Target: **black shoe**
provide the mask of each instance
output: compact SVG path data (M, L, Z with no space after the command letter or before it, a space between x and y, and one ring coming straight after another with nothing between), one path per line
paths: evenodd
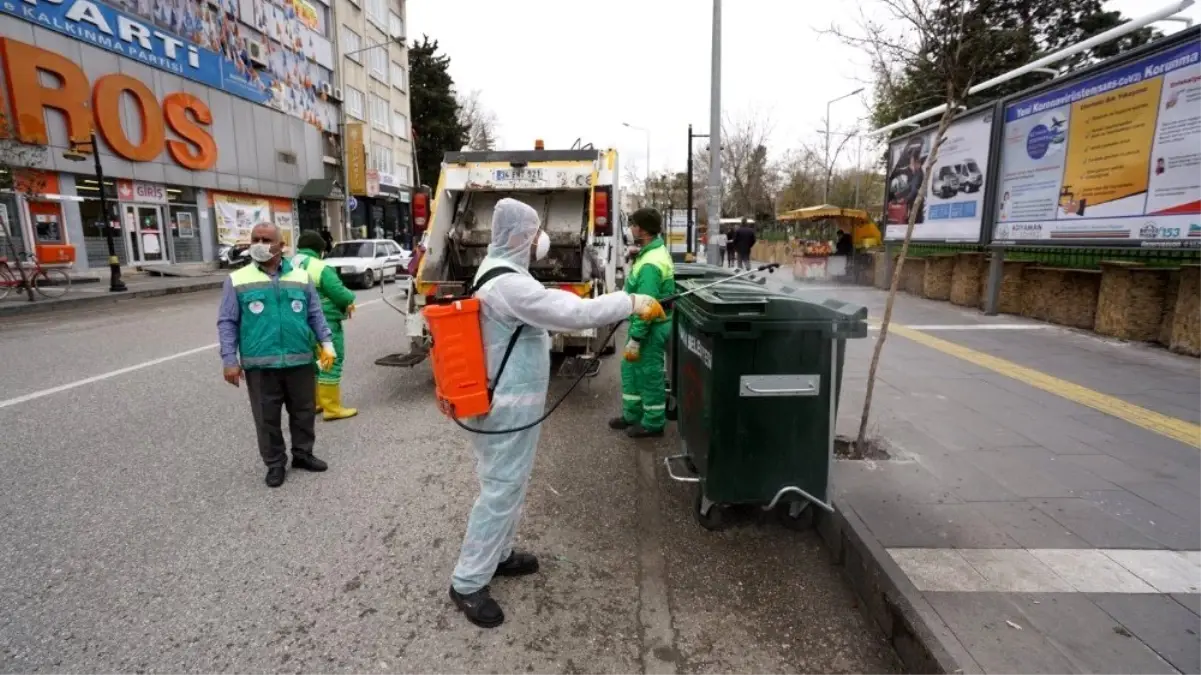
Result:
M281 466L277 467L270 467L267 472L265 480L266 485L271 488L275 488L279 487L285 482L286 476L286 472L285 467Z
M664 429L650 430L646 429L640 425L634 425L629 427L626 432L628 437L636 439L647 438L658 438L664 436Z
M502 624L504 620L504 614L498 603L491 597L488 585L472 594L460 594L452 586L449 591L450 598L472 624L485 628L493 628Z
M326 471L328 467L327 463L319 459L312 455L299 455L293 454L292 467L298 469L302 469L313 472L322 472Z
M532 554L513 551L507 559L498 564L494 576L523 576L533 574L539 572L539 563L537 557Z
M632 426L631 423L627 422L624 418L619 416L608 421L608 425L611 430L622 431L627 429Z

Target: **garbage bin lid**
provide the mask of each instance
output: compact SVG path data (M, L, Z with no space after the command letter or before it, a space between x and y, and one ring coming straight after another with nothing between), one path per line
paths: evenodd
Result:
M736 280L705 289L685 298L680 302L690 304L701 312L716 318L747 318L758 317L764 320L794 323L829 323L866 322L867 309L862 306L844 302L833 298L809 299L797 295L774 292L752 283ZM685 279L676 284L681 293L713 282L702 279Z

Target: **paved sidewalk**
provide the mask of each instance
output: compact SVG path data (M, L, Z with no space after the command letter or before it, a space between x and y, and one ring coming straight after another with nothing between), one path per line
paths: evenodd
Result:
M0 317L76 310L139 298L156 297L172 294L187 293L219 289L228 275L229 270L214 270L205 276L191 277L165 277L136 272L123 274L122 278L128 290L116 293L109 291L108 277L104 276L98 282L82 283L73 282L69 291L64 297L56 299L43 299L35 293L35 301L30 303L24 292L15 290L0 302Z
M909 632L939 667L975 672L1199 672L1201 663L1201 428L1201 362L1148 346L1127 344L1015 317L986 317L972 310L900 294L874 393L871 434L886 440L894 456L888 461L839 461L834 470L834 493L840 521L851 531L843 540L866 539L858 554L875 558L859 570L883 593L895 593L905 615L897 618L881 607L877 621L917 624ZM850 342L838 421L839 434L855 435L876 331L868 339ZM831 297L868 306L870 322L882 317L886 293L870 288L796 283L785 270L772 276L770 285L814 297Z

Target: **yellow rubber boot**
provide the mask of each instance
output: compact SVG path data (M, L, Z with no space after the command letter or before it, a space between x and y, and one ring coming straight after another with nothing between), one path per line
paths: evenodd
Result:
M327 421L349 418L357 415L357 409L342 407L340 397L340 385L332 384L319 384L320 398L324 411L323 419Z
M322 396L322 392L321 385L317 383L316 388L315 399L316 403L315 412L319 413L323 412L324 408L324 402Z

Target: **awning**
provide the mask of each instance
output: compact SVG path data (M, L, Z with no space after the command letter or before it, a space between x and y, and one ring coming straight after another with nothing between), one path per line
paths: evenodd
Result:
M786 221L804 221L826 219L834 219L852 221L871 221L868 212L858 209L843 208L830 205L821 205L792 210L779 215L777 220Z
M310 179L301 190L298 196L299 199L343 201L345 198L345 193L342 187L336 179L323 179Z

